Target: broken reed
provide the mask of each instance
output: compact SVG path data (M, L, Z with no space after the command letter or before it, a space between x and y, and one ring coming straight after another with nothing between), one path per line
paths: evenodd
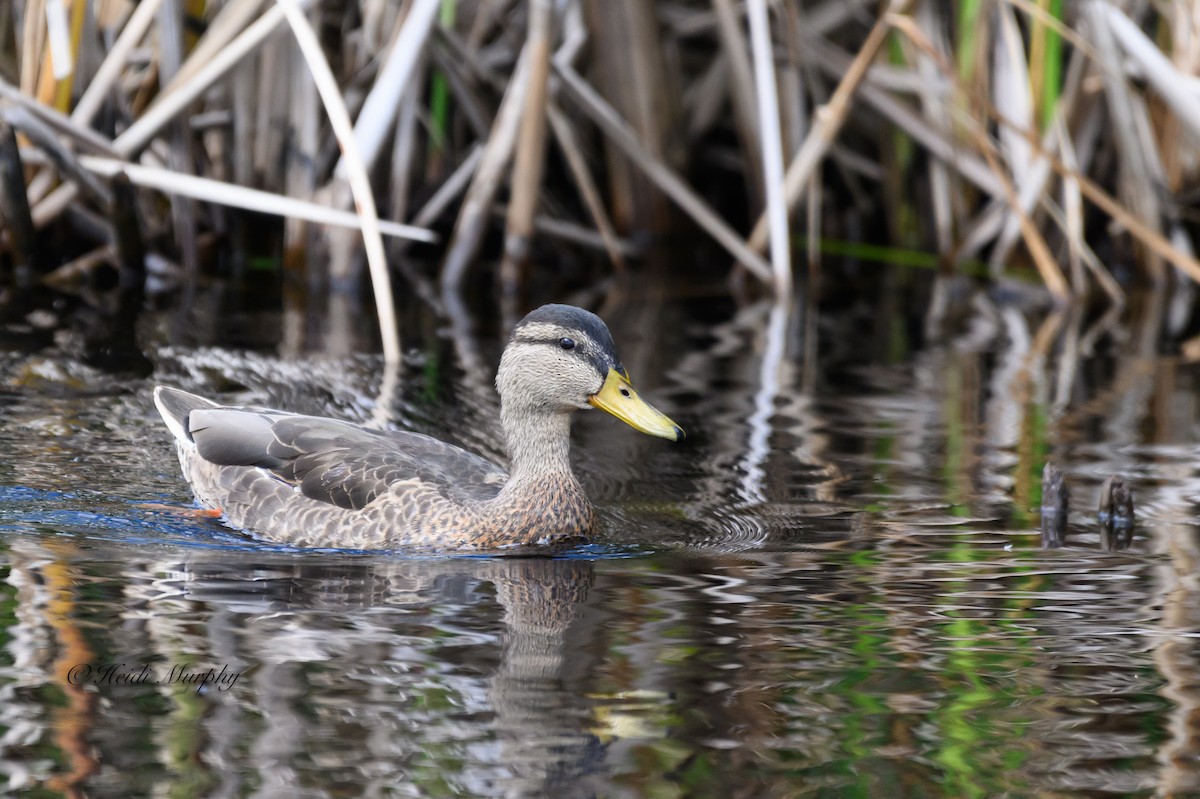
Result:
M1146 5L1135 19L1109 0L964 0L960 2L645 0L364 0L354 3L248 0L14 0L0 15L0 92L3 121L19 132L21 165L3 171L4 253L9 265L37 260L36 232L72 209L88 212L102 232L89 251L131 252L129 215L114 214L107 182L120 172L141 187L139 209L146 231L170 231L176 256L193 271L202 239L231 228L226 205L285 215L285 247L304 254L310 283L352 281L361 267L346 233L315 234L309 224L357 226L372 215L361 181L369 178L385 236L440 242L442 284L454 288L476 270L486 231L504 229L503 282L520 283L536 239L556 239L601 250L619 270L644 234L665 235L686 216L768 286L787 287L791 247L766 258L768 206L809 243L848 238L850 216L885 222L888 245L935 252L948 264L984 259L995 276L1018 264L1035 266L1049 290L1062 299L1098 288L1118 304L1124 292L1092 245L1112 228L1128 246L1108 248L1157 281L1170 265L1198 280L1189 205L1199 169L1200 97L1187 88L1200 66L1200 32L1185 0ZM355 125L352 143L330 123L343 104ZM318 91L313 79L326 63L338 96ZM305 16L315 32L316 53L299 48ZM386 271L375 262L376 293L387 297ZM764 103L759 91L774 83L776 103Z

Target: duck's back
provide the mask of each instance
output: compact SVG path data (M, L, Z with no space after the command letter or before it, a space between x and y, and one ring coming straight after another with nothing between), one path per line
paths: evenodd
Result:
M470 535L475 506L495 497L508 479L503 469L476 455L420 433L376 431L347 422L264 409L226 407L177 389L158 387L154 400L175 437L184 474L202 505L220 510L230 524L273 540L297 545L368 548L429 544L433 545L462 544L454 539Z

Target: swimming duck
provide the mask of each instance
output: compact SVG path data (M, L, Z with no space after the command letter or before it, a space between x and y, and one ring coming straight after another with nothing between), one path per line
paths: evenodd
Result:
M595 526L595 513L569 464L570 426L574 412L594 407L605 410L641 432L673 440L684 437L681 428L637 395L619 358L609 330L598 316L574 306L550 304L533 311L517 324L502 355L495 383L501 402L500 418L511 463L509 472L479 456L423 434L369 429L349 422L266 409L227 407L178 389L160 386L154 392L155 403L175 439L183 474L203 507L220 511L226 524L268 540L297 546L378 549L415 546L448 549L475 549L585 539Z

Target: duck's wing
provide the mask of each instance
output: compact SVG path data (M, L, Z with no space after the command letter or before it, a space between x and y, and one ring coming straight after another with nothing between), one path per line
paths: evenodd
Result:
M262 409L205 406L188 408L180 424L202 459L216 465L256 467L266 470L312 499L349 509L362 509L398 481L433 488L455 502L486 500L495 496L507 480L504 470L481 457L431 437L416 433L376 431L343 421Z

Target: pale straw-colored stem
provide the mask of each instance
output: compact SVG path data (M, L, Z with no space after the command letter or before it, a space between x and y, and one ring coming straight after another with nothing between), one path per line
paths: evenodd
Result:
M783 148L774 62L766 0L750 0L747 7L754 64L759 122L758 128L761 139L762 161L775 292L778 297L790 297L792 284L792 272L787 202L784 192Z
M368 175L354 135L354 128L343 98L316 35L296 0L275 0L285 13L296 40L308 66L343 154L346 175L362 225L362 232L367 261L373 287L385 362L398 362L401 356L400 343L390 279L380 231L380 223Z

